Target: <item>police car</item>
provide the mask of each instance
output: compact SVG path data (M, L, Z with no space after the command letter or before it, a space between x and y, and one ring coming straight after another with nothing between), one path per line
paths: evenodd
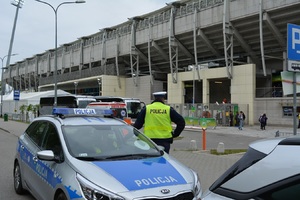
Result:
M52 115L35 118L22 135L18 139L14 164L14 188L17 194L23 194L27 189L37 200L68 200L72 199L81 200L153 200L158 199L171 200L199 200L202 193L200 182L197 174L192 170L176 160L165 152L142 133L122 120L111 117L111 110L83 109L69 109L55 108Z
M300 147L300 137L291 137L289 138L278 138L261 140L250 144L249 148L246 154L230 168L218 179L212 185L207 192L203 195L203 200L224 200L235 199L278 200L286 199L291 200L300 200L300 161L299 157Z

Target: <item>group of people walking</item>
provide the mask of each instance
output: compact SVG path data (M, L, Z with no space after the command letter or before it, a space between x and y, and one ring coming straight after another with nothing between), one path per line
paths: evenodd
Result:
M239 130L242 130L244 125L244 120L245 122L246 117L243 111L238 111L240 112L236 112L235 117L235 126L238 127ZM260 122L260 126L261 130L265 130L265 128L267 124L267 119L268 119L265 113L261 114L258 121ZM232 113L231 115L231 121L233 120ZM299 119L299 126L300 124L300 117Z

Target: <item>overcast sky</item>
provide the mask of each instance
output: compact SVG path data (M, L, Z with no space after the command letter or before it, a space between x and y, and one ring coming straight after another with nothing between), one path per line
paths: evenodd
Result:
M161 8L171 1L159 0L86 0L85 4L65 4L60 6L57 13L58 21L58 47L63 44L71 42L81 37L97 33L101 29L111 27L127 21L131 17L142 15L156 10ZM33 0L26 0L23 6L19 11L13 44L12 53L19 54L10 58L10 65L46 51L55 47L55 15L50 6ZM16 7L10 4L13 0L0 0L0 57L4 58L8 53L16 11ZM63 0L43 0L50 3L55 9ZM6 64L6 57L3 61L4 67ZM66 0L65 1L73 1L71 0Z

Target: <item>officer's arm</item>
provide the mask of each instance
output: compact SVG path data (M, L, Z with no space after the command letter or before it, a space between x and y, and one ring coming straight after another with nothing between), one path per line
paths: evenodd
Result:
M176 127L173 133L173 137L178 137L184 129L185 127L185 121L183 117L172 108L171 107L170 112L171 121L175 123L176 125Z
M135 128L140 129L143 127L144 123L145 116L146 112L146 107L144 107L140 112L138 115L136 120L134 124L133 125Z

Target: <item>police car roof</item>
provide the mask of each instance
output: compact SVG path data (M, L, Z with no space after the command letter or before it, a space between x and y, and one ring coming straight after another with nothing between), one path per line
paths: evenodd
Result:
M59 116L62 120L64 125L120 125L124 124L124 122L120 120L112 118L108 118L105 116L112 116L112 110L108 109L88 109L68 108L54 108L53 111L53 115L55 115Z
M83 117L77 116L79 117L71 117L63 119L63 124L66 125L82 126L87 125L107 125L111 126L120 125L124 125L125 123L120 120L113 118L105 118L94 116Z

